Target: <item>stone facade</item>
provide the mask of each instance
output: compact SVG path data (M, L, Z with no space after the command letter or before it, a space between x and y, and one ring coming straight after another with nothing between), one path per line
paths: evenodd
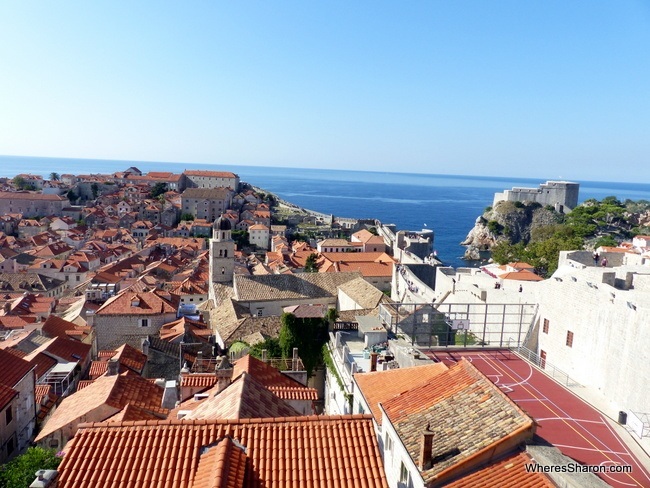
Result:
M186 188L230 188L237 192L239 187L240 179L238 175L230 172L207 171L201 170L188 170L183 173L185 180L184 180Z
M211 189L195 188L189 188L182 193L182 214L191 214L197 219L204 219L209 222L215 221L224 212L230 207L232 199L233 192L226 188L215 188Z
M25 219L37 216L63 216L63 208L68 207L70 203L67 198L56 195L31 192L0 192L0 215L12 213L21 213Z
M520 188L516 187L511 190L505 190L504 192L495 194L493 204L494 205L499 201L529 201L536 202L544 206L549 205L554 207L557 211L564 212L569 211L576 207L578 203L579 189L579 183L568 182L564 181L548 181L537 188Z
M97 335L97 346L98 350L113 350L125 343L139 350L142 344L142 340L147 338L151 335L157 336L161 327L166 323L176 320L176 313L166 313L154 315L108 314L104 315L99 313L94 316L93 324Z

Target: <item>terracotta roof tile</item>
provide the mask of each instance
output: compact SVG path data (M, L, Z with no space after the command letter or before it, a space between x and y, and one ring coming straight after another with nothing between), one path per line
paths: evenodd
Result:
M4 385L0 383L0 411L2 411L11 401L14 397L18 395L18 391L14 390L14 389Z
M245 372L222 391L218 393L218 384L207 392L208 398L202 401L186 418L191 419L228 419L251 418L280 417L291 417L300 415L297 411L267 389Z
M244 448L230 437L226 437L217 442L215 446L204 448L205 452L201 454L198 467L192 483L192 488L238 488L244 486L244 482L246 470L246 461L247 457Z
M436 377L448 369L444 363L435 363L428 365L382 371L354 374L354 380L358 386L361 393L368 404L377 424L382 424L382 413L379 405L400 394L434 381Z
M183 174L190 176L216 177L219 178L235 178L238 176L231 172L218 171L202 170L185 170Z
M436 440L431 455L433 459L439 458L431 467L420 472L425 483L442 483L452 477L478 467L480 453L489 452L491 456L497 456L511 450L512 446L531 439L535 429L533 420L517 407L506 395L467 360L462 359L427 384L414 388L383 403L382 409L392 424L412 459L418 464L420 453L420 438L425 428L434 432Z
M306 387L296 380L282 373L272 366L250 355L246 355L234 363L233 374L234 378L245 372L249 374L268 389L277 395L285 399L291 399L302 400L306 397L313 400L317 399L317 391L313 388Z
M0 371L2 371L2 375L0 375L0 384L12 388L18 384L35 366L13 354L0 349Z
M214 373L198 373L194 374L185 374L181 375L180 383L180 387L205 388L210 388L216 384L217 378Z
M493 487L506 488L552 488L556 486L547 476L542 473L533 473L526 470L525 465L533 462L532 458L525 452L517 451L508 455L497 461L481 467L470 473L444 486L447 488L463 488L467 487L482 488L489 488Z
M221 450L211 454L209 448L220 447L219 442L228 437L237 442L246 451L247 465L242 486L275 488L290 487L349 487L386 488L387 484L374 430L370 416L352 416L322 416L264 419L125 422L121 424L83 424L66 450L66 454L59 468L59 488L71 488L93 486L127 486L135 488L156 486L174 488L195 486L219 486L200 484L206 482L206 471L211 475L229 475L239 478L243 469L238 463L243 461L242 456L221 446ZM216 469L220 461L227 459L238 465ZM201 455L209 455L202 460Z
M127 289L104 303L96 312L97 315L153 315L169 313L175 313L179 302L179 297L176 295L170 295L171 299L167 300L154 292L140 292L136 293Z
M147 410L162 417L166 416L167 410L161 407L162 401L163 389L137 375L122 375L101 376L82 389L64 399L45 425L36 438L37 442L63 427L79 422L81 418L93 419L99 421L115 414L130 404Z

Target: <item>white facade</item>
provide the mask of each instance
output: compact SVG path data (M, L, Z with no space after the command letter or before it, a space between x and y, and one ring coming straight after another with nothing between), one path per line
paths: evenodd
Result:
M248 229L249 235L249 240L250 244L254 245L260 248L265 250L269 250L270 238L270 231L268 227L261 224L251 225Z
M552 278L542 283L539 294L539 353L548 362L564 371L575 380L598 391L609 401L612 411L627 410L650 414L650 390L647 385L650 374L650 326L650 274L646 267L623 267L617 268L587 267L576 265L569 262L558 269Z

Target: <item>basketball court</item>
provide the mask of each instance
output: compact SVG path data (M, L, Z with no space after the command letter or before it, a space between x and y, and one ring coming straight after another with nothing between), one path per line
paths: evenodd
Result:
M610 485L621 488L634 487L650 487L650 474L629 450L601 413L508 349L498 350L427 350L427 356L436 361L442 361L448 365L458 361L463 357L470 361L524 411L539 423L535 434L548 443L560 449L562 453L582 464L603 466L622 465L632 465L632 473L600 473L599 476Z

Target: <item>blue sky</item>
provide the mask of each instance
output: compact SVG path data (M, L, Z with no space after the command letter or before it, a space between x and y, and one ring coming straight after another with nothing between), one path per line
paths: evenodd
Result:
M3 2L0 6L0 154L13 155L145 160L434 173L650 182L650 1L433 1L385 2L379 1L185 2L113 1L87 2Z

